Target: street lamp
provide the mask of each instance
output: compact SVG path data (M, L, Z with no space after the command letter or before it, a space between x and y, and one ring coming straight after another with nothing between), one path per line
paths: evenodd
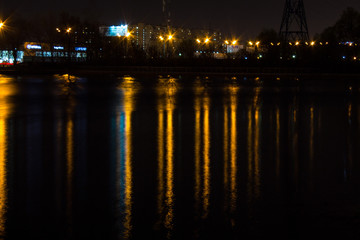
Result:
M128 48L128 44L129 40L131 37L131 32L126 32L125 37L125 42L126 40L125 47L125 56L127 56Z
M68 36L68 59L69 63L71 61L71 57L70 54L71 56L70 45L70 35L72 28L68 27L66 30L66 32Z
M170 42L174 40L174 34L170 33L167 35L160 35L159 38L160 41L163 42L163 54L165 58L166 52L166 47L167 49L166 42Z
M166 42L164 37L160 35L159 38L160 41L163 42L163 57L165 57L165 42Z

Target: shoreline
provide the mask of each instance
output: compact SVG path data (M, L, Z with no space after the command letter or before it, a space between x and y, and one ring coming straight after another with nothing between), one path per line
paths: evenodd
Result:
M61 67L45 66L23 66L0 68L0 74L11 75L37 75L60 74L83 75L101 75L105 74L110 75L153 75L194 75L229 76L260 77L305 77L334 78L338 77L353 78L360 78L360 68L354 69L353 68L348 71L329 71L329 69L314 68L286 67L228 67L206 66L181 67L165 66L94 66L88 65L84 66L78 65L68 67L60 66Z

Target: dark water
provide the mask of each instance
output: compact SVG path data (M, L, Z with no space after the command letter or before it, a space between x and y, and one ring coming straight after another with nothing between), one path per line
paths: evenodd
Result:
M69 85L67 76L15 77L0 76L0 232L4 239L259 239L306 239L334 237L341 239L358 239L360 232L360 190L359 133L360 110L359 85L357 81L341 80L258 79L180 76L107 77L71 78L75 83Z

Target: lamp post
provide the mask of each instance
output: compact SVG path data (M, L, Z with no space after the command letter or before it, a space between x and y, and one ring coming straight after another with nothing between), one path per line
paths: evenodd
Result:
M125 57L127 57L128 49L128 44L129 40L131 37L131 33L129 32L128 31L125 35Z
M160 43L161 42L163 42L163 56L165 59L165 40L163 36L159 36Z
M206 52L205 56L211 57L210 48L210 38L206 37L204 40L204 43Z
M255 55L258 60L259 58L258 56L259 50L260 41L256 41L258 42L255 42Z
M164 58L167 57L166 44L166 42L172 42L174 39L174 34L169 33L169 34L164 36L160 35L159 38L160 41L163 42L163 56Z
M66 29L66 33L68 37L68 61L71 62L71 57L70 42L70 34L72 29L70 27Z
M225 53L232 54L236 53L235 52L234 46L235 48L236 44L237 46L238 40L225 40L224 44L225 46ZM229 47L230 46L232 47Z
M67 36L67 53L68 61L70 61L70 55L71 53L70 48L71 44L70 39L71 41L70 34L72 30L72 29L73 28L69 27L65 29L64 30L64 31ZM59 28L56 28L56 30L59 34L60 33L63 31ZM64 40L64 44L65 46L65 42Z
M171 56L173 56L174 51L173 47L172 42L174 39L174 35L170 33L167 38L167 39L169 43L168 48L170 47L171 49Z

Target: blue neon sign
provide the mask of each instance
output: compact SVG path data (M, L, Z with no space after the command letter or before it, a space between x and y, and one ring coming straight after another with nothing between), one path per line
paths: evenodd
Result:
M75 51L87 51L87 48L85 47L75 47Z

